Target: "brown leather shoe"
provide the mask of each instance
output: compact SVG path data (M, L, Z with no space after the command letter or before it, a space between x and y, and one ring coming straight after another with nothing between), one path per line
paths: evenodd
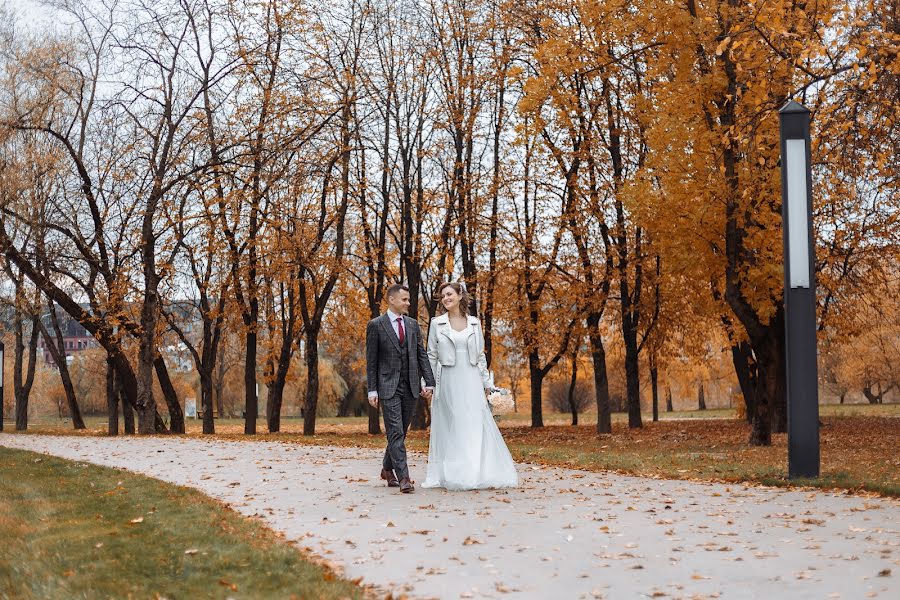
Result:
M399 487L400 485L393 471L389 470L383 468L381 472L381 478L387 481L388 487Z
M401 479L399 483L400 491L403 493L412 493L415 489L411 482L409 477Z

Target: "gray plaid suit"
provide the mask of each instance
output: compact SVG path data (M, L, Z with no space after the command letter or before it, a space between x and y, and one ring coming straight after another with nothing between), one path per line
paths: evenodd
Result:
M417 321L407 316L403 317L405 340L402 349L397 335L387 313L368 322L366 338L367 378L368 392L377 391L384 418L385 428L388 442L382 466L388 470L394 470L398 479L408 478L409 474L406 460L405 437L421 391L420 377L425 380L426 386L434 387L435 381L422 339L421 330Z

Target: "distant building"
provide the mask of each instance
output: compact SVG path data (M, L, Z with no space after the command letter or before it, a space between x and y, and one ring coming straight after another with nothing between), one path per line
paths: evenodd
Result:
M84 350L100 347L96 340L82 325L57 305L56 313L63 339L64 350L67 357ZM52 355L47 347L43 334L39 338L38 347L47 365L55 365ZM41 316L43 323L55 342L55 337L49 312Z
M56 313L62 335L65 355L70 357L84 350L101 347L95 338L76 320L57 304ZM195 305L188 300L173 301L168 307L173 317L179 324L186 337L194 339L202 329L200 322L199 311ZM159 349L175 370L187 372L194 370L193 359L187 347L171 333L166 336L170 343L164 345ZM38 339L38 348L47 366L56 366L42 334ZM42 320L55 345L55 336L49 312L42 315ZM0 310L0 320L10 327L13 319L10 309ZM83 308L89 311L91 307L87 304L80 304Z

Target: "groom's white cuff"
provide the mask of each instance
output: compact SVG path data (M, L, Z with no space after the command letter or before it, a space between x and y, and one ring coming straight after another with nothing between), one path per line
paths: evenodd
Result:
M368 398L371 399L379 397L377 391L373 391L368 393Z

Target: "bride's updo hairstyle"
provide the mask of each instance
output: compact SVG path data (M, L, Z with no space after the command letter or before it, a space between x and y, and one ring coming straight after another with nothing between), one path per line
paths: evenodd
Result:
M441 284L437 291L437 310L436 312L438 316L445 314L447 310L444 306L441 300L443 292L447 287L452 288L460 297L460 304L459 302L460 313L465 316L469 314L469 310L471 297L461 283L457 282L446 282Z

